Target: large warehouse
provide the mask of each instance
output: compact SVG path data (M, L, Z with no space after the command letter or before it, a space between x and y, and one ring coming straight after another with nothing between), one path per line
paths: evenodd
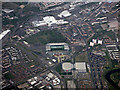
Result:
M84 62L77 62L74 64L74 68L77 70L79 71L77 72L86 72L86 63Z
M46 51L50 51L59 50L67 50L68 52L69 48L69 47L67 43L48 43L46 46Z

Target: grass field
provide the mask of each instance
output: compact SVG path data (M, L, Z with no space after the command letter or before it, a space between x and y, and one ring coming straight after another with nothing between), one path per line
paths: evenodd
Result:
M88 62L88 57L86 52L84 53L83 53L75 57L75 62Z
M67 42L65 37L59 32L56 30L46 30L48 31L43 31L31 36L26 39L27 42L31 44L35 43L33 44L37 43L40 43L44 45L44 44L51 43L56 43L63 42Z
M14 76L10 73L6 73L4 76L5 78L9 80L14 78Z
M56 67L56 71L60 73L61 73L62 67L62 65L60 65Z

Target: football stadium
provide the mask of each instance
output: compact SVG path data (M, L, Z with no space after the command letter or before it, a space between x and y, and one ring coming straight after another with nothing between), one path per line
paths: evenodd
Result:
M69 47L67 43L48 43L46 46L46 51L51 51L62 50L69 51Z

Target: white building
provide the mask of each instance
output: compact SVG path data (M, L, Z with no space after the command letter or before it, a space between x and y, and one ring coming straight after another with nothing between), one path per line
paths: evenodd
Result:
M69 22L67 21L61 20L57 20L56 24L67 24Z
M48 76L49 78L53 78L54 74L53 73L49 73Z
M84 62L77 62L74 64L74 68L77 70L79 71L77 72L86 72L86 63Z
M92 42L90 42L90 46L94 46L94 43Z
M101 44L102 46L102 40L98 40L98 44Z
M0 40L2 40L4 36L8 34L11 30L5 30L7 31L3 31L0 35Z
M47 23L43 21L33 21L32 23L34 26L35 27L46 25L47 25Z
M48 26L52 26L50 25L53 24L57 22L57 20L52 16L47 16L43 18L44 22L48 24Z
M35 27L46 25L51 26L53 24L64 24L68 23L68 21L60 20L62 19L58 20L57 20L52 16L45 16L47 17L43 17L43 21L33 21L32 23L34 26Z
M92 41L95 45L97 42L97 40L96 39L92 39Z
M62 17L67 17L71 15L71 13L67 10L66 10L62 12L57 16L61 17L64 16Z

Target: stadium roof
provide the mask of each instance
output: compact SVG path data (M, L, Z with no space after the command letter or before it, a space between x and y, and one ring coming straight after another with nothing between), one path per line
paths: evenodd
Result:
M49 43L46 45L66 45L68 43Z
M76 69L80 72L86 72L86 66L85 62L76 62L74 65L75 69Z
M66 62L62 64L62 66L63 70L67 70L65 71L73 69L73 64L69 63L70 62Z
M46 44L46 49L47 51L52 49L51 48L50 46L54 46L55 44L55 46L64 45L64 50L69 50L69 47L67 43L50 43Z
M67 17L71 15L72 14L68 12L70 11L66 10L62 12L58 15L60 17L65 16L63 17Z
M3 31L0 35L0 40L9 32L11 31L9 30L5 30L7 31Z
M10 13L14 11L15 10L6 9L2 9L2 11L4 11L6 13Z

